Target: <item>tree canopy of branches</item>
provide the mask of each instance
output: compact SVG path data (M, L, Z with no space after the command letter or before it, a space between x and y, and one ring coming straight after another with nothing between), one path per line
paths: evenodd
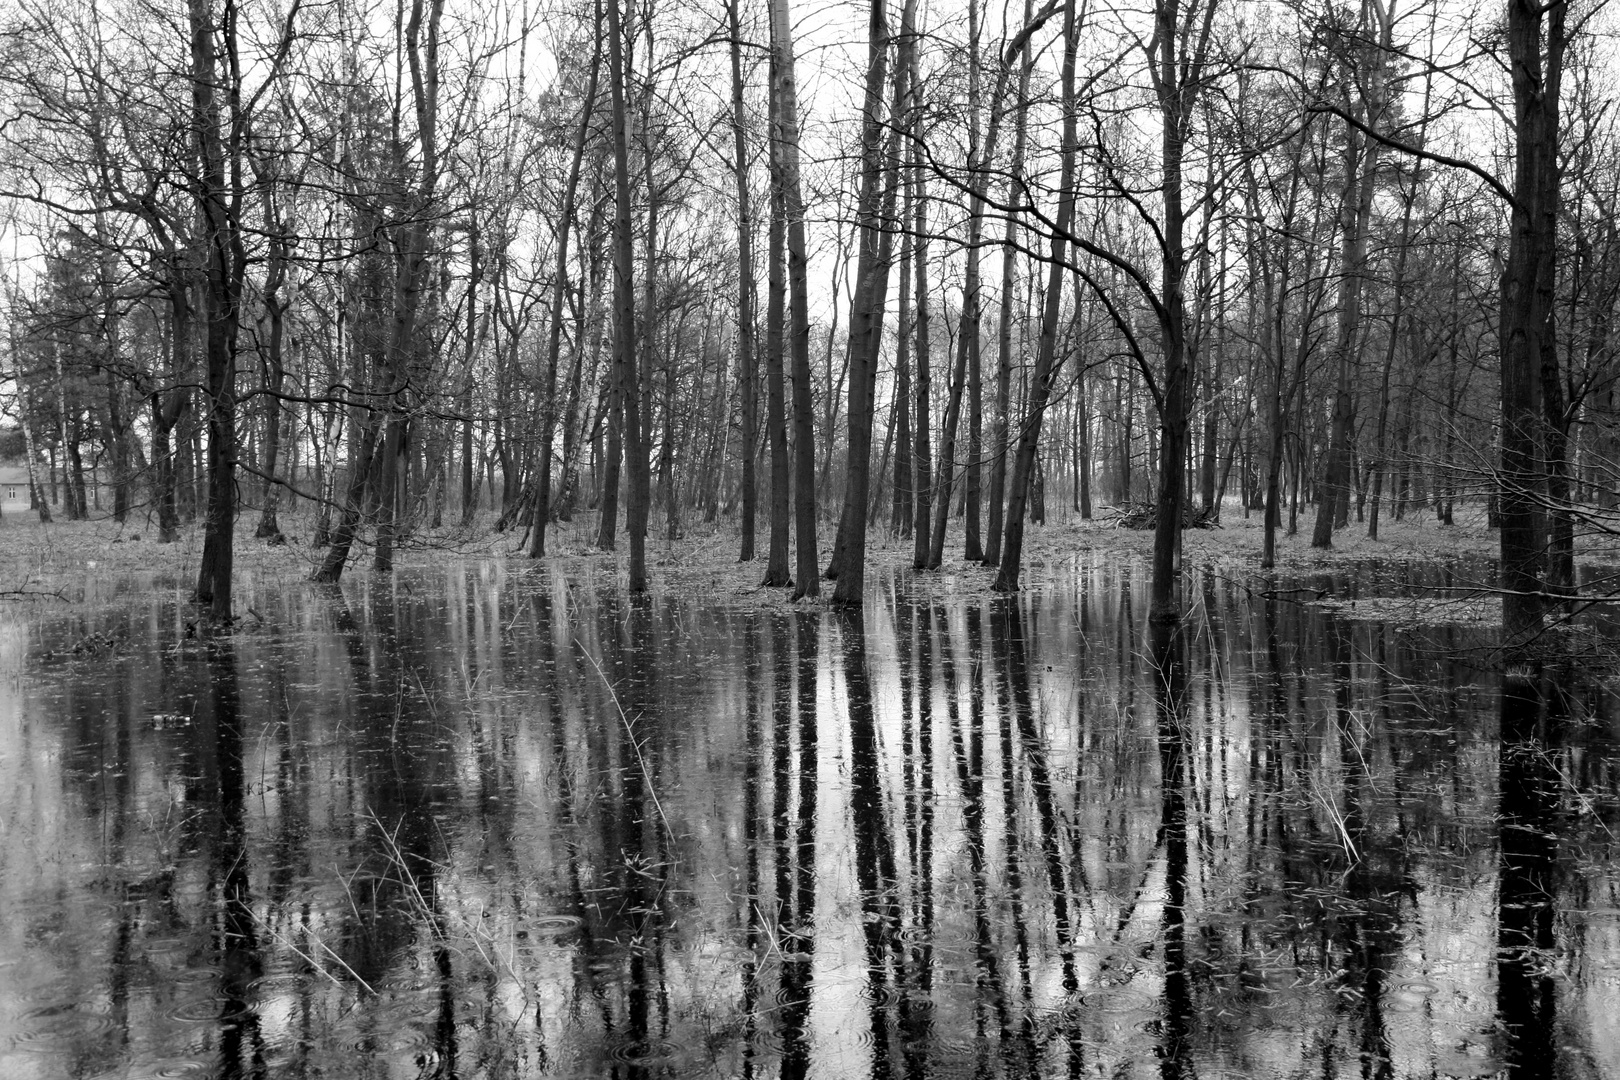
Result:
M1314 505L1313 543L1415 513L1487 515L1500 529L1507 643L1517 649L1578 594L1573 555L1582 530L1612 530L1619 497L1614 307L1620 288L1620 143L1603 88L1615 76L1600 6L1506 0L1500 11L1429 0L1224 5L1220 0L919 5L795 11L789 0L713 5L602 0L551 5L188 0L184 6L22 2L0 24L0 176L5 394L40 511L81 518L101 504L173 541L188 520L204 529L196 597L228 620L237 517L257 512L256 536L277 543L295 520L326 552L316 577L336 582L361 542L379 572L422 530L483 524L520 533L541 558L548 524L587 513L602 548L628 533L631 591L647 588L646 535L736 520L740 560L755 559L755 515L769 517L767 585L817 594L819 529L836 524L827 567L837 605L859 607L871 527L913 538L919 571L940 568L958 520L963 558L997 567L997 589L1018 589L1024 532L1059 515L1154 506L1153 615L1179 619L1180 530L1191 515L1263 514L1266 551Z

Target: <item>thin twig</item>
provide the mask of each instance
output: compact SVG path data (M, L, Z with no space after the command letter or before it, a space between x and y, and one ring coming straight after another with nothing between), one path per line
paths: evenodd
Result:
M576 636L573 642L590 662L603 682L609 696L626 730L629 743L635 755L648 792L665 830L672 842L677 839L657 795L651 774L641 750L631 722L617 695L611 682L595 657L586 649Z

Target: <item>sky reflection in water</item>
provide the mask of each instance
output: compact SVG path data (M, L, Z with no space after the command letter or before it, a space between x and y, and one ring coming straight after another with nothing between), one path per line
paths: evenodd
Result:
M880 583L862 624L819 611L739 612L673 597L637 606L588 582L482 563L328 591L244 592L266 622L208 649L185 637L178 593L65 610L10 608L0 635L0 1077L860 1077L1620 1076L1620 899L1613 832L1620 820L1613 702L1602 689L1569 687L1550 705L1475 668L1489 639L1456 628L1399 629L1204 578L1181 640L1146 641L1141 569L1082 563L1057 586L1007 601L916 607Z

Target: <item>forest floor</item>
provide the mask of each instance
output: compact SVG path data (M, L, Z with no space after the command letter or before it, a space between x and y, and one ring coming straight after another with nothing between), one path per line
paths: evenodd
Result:
M121 526L109 518L41 524L30 515L11 514L0 522L0 596L82 599L85 578L142 577L184 582L197 572L202 547L200 523L186 528L177 543L157 545L143 519ZM1456 525L1442 526L1427 512L1382 522L1380 540L1367 540L1365 524L1354 522L1336 535L1332 550L1313 549L1309 543L1310 519L1302 513L1296 535L1279 534L1276 576L1295 579L1380 564L1487 564L1496 556L1496 533L1485 526L1483 508L1459 507ZM739 535L734 523L688 525L685 536L670 542L658 530L648 541L649 568L655 588L706 596L723 603L770 607L788 604L788 592L760 587L769 529L762 519L757 535L757 560L738 563ZM1106 512L1093 520L1061 520L1027 529L1022 580L1025 588L1039 588L1076 560L1148 560L1153 533L1118 527ZM944 565L940 574L911 574L912 542L879 528L869 533L868 572L894 572L904 591L941 599L988 594L995 571L962 559L960 520L953 521ZM523 531L496 533L486 516L469 527L420 531L402 543L395 563L400 569L422 568L453 559L510 558L514 565L530 566ZM1263 535L1260 516L1228 503L1222 528L1186 530L1183 561L1190 568L1208 568L1225 577L1258 575ZM325 551L307 546L313 518L285 514L281 523L289 543L273 546L252 537L256 516L241 520L235 546L237 572L290 583L308 578ZM595 513L555 526L548 536L549 563L567 573L610 581L624 574L626 553L595 547ZM356 544L347 574L369 573L370 547ZM822 529L820 557L825 564L834 531L829 522ZM1614 556L1605 550L1582 555Z

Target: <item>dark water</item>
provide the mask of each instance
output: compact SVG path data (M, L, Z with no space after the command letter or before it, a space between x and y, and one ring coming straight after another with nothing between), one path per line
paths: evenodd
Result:
M1142 568L1080 563L1058 586L1007 602L905 605L881 582L864 619L720 610L693 596L629 605L609 582L482 564L353 585L344 593L242 587L261 623L207 648L187 637L179 591L109 591L96 605L7 609L0 624L0 1077L1443 1077L1620 1075L1620 810L1613 702L1604 688L1562 679L1543 697L1487 673L1488 634L1454 627L1394 627L1212 577L1195 581L1186 633L1171 646L1146 640ZM1400 577L1325 583L1339 593L1403 592Z

